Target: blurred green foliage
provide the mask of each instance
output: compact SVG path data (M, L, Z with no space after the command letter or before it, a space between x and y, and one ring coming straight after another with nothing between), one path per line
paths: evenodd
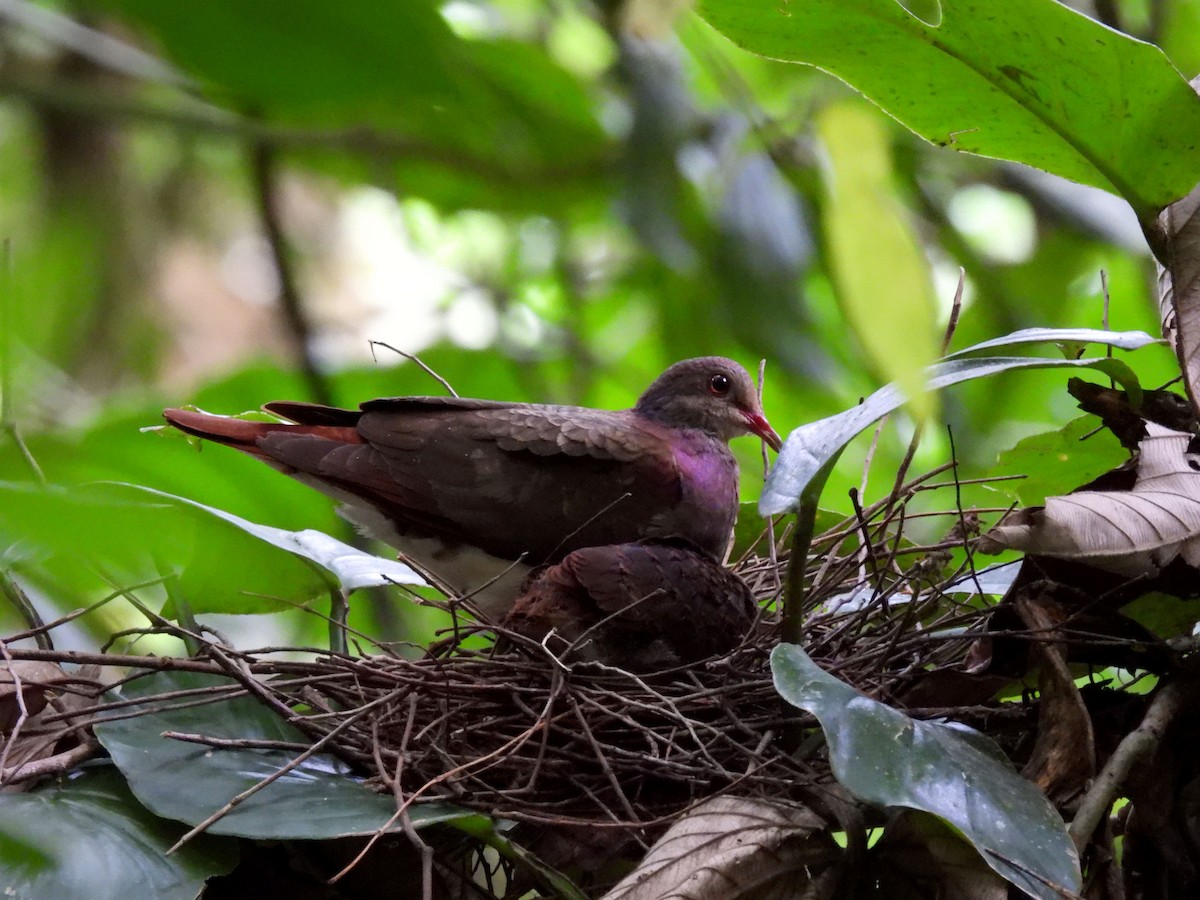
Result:
M892 0L804 4L812 31L774 5L708 0L649 37L631 32L625 4L488 0L355 3L107 0L74 6L19 3L0 17L0 219L4 384L0 474L26 501L40 474L61 492L22 507L38 526L0 525L0 565L14 568L49 618L112 592L86 561L125 539L139 550L195 536L136 513L118 525L77 515L78 485L102 479L138 484L193 498L265 524L352 537L324 498L232 452L147 433L164 405L190 404L229 414L312 392L300 366L306 358L338 403L442 389L423 372L381 350L378 363L366 355L368 337L417 353L465 395L624 407L671 361L705 353L768 361L765 408L780 433L850 406L898 373L910 372L941 339L961 268L966 282L954 348L1030 325L1157 330L1152 262L1128 206L1111 196L958 150L1017 159L1116 190L1143 213L1194 182L1194 165L1175 151L1197 131L1198 106L1164 56L1047 0L1005 4L1005 22L1027 15L1029 34L985 26L971 3L938 3L958 60L934 59L929 27ZM876 198L920 244L905 268L924 266L938 298L936 325L891 294L892 241L840 237L830 172L855 171L855 142L828 143L812 124L853 92L813 65L835 73L892 113L870 112L892 163ZM982 474L1019 438L1060 427L1073 413L1062 373L1029 371L954 388L926 428L915 471L949 458L948 423L966 476ZM1180 67L1200 61L1200 33L1187 3L1111 3L1109 25L1163 46ZM434 624L422 609L367 594L353 603L352 624L383 639L426 641ZM279 250L298 284L300 325L282 315L260 196L274 197L286 240ZM869 500L890 489L913 428L902 417L885 429L870 457ZM827 506L848 511L847 489L862 482L868 435L846 452L824 495ZM1145 385L1167 382L1178 368L1168 350L1152 348L1132 361ZM123 604L122 611L83 619L82 643L144 620ZM763 483L758 447L740 441L744 500L756 499ZM206 590L246 590L244 566L215 559ZM876 284L858 290L854 317L835 263L852 268L858 255ZM287 639L317 644L327 624L318 616L290 615ZM1011 49L1031 74L998 87L985 77ZM856 49L855 20L882 10L872 53ZM177 574L185 547L135 574ZM972 485L963 502L995 506L996 495ZM166 587L138 592L156 610L168 600ZM1109 37L1108 56L1087 56L1096 33ZM926 134L955 133L936 148L896 122ZM749 48L811 65L791 64L742 51L725 34ZM1062 466L1045 491L1075 486ZM1108 59L1101 78L1078 74ZM1127 127L1111 127L1124 102ZM4 630L22 627L5 608Z

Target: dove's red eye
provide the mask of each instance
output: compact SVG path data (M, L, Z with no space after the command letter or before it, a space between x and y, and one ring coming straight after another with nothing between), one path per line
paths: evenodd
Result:
M719 396L723 396L727 394L731 387L731 381L728 376L721 374L715 374L710 378L709 389L712 394Z

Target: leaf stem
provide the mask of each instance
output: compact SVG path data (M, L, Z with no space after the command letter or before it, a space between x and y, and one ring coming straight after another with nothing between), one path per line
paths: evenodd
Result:
M781 628L781 642L802 645L804 620L805 576L808 554L814 535L815 521L819 506L819 497L841 452L840 448L821 468L807 484L801 493L796 511L796 520L789 558Z

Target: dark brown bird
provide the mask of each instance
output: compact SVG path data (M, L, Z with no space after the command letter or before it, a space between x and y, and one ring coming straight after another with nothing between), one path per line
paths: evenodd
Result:
M757 607L746 583L709 556L680 543L642 542L576 549L561 562L533 575L503 622L506 628L540 642L553 630L559 639L547 647L566 662L598 661L636 672L651 672L686 665L730 651L740 643L755 620Z
M738 507L737 468L726 442L742 434L756 434L778 451L781 440L765 419L751 378L739 364L718 356L675 363L650 385L633 409L618 411L444 397L413 397L370 400L355 411L296 402L271 402L263 408L295 424L255 422L176 409L164 410L166 421L185 432L234 447L343 502L340 513L370 535L399 549L406 558L456 595L470 594L482 613L497 621L507 610L529 568L559 561L578 548L631 542L646 538L681 539L714 558L726 550Z

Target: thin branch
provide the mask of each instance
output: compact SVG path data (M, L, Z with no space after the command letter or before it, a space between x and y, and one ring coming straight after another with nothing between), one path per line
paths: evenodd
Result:
M287 247L281 216L276 153L270 145L261 142L252 145L251 158L255 193L262 226L268 241L277 275L284 318L292 338L295 353L312 398L321 404L332 403L332 394L328 383L322 374L313 353L312 328L307 319Z
M9 570L0 570L0 592L19 613L30 629L22 635L32 635L38 647L44 650L53 650L53 643L49 631L36 608Z
M22 781L26 781L46 776L66 773L98 753L98 745L90 741L86 741L73 748L47 757L18 764L0 771L0 784L7 785Z
M770 565L776 592L781 591L783 585L779 574L778 553L775 537L775 516L767 516L767 531L770 535L768 550ZM765 382L766 359L760 359L758 371L757 390L759 404L761 409ZM763 476L765 481L769 473L770 463L766 441L761 441L760 445L763 467Z
M5 642L0 640L0 653L4 660L4 667L8 672L13 688L13 694L18 710L18 715L13 723L4 736L3 746L0 750L0 773L7 768L7 761L12 748L16 745L22 728L29 718L29 712L25 700L23 683L18 669L13 666L13 659Z

